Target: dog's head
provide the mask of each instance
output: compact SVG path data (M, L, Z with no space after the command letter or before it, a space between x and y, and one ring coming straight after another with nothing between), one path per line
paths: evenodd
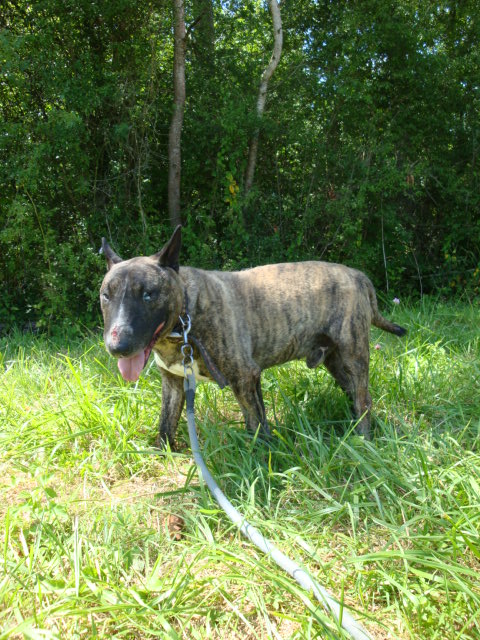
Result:
M138 257L123 261L102 238L102 249L107 261L108 270L100 288L100 300L104 323L104 342L109 353L118 359L118 367L124 379L132 381L137 380L149 357L155 343L170 333L177 322L183 303L183 286L178 274L182 227L178 226L170 239L160 252L149 257Z

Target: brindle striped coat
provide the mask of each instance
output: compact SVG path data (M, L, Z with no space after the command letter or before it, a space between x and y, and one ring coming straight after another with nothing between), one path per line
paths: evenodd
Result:
M170 336L187 302L192 324L191 332L203 345L210 357L228 381L239 403L250 431L256 431L259 425L265 435L269 433L260 381L262 370L295 359L304 359L311 369L323 363L351 400L360 433L370 437L369 350L369 334L371 324L401 337L406 330L380 316L373 285L363 273L342 265L315 261L262 266L238 272L207 271L178 265L181 238L179 226L161 252L152 256L122 261L103 240L103 247L109 268L101 287L101 302L105 325L104 336L106 347L112 355L123 360L148 359L151 344L162 375L162 402L159 442L172 445L184 402L180 341ZM197 378L211 380L212 375L196 349Z

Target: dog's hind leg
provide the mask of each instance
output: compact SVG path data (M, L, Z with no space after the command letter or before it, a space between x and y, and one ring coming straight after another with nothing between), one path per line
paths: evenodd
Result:
M347 352L342 354L342 350L338 349L328 355L325 361L325 366L352 402L354 416L359 422L357 426L357 431L367 439L370 439L370 411L372 403L368 389L369 373L369 366L368 351L366 357L362 357L360 353L351 354Z
M184 385L183 377L176 376L160 368L162 379L162 400L161 413L159 425L159 432L156 441L156 446L163 450L168 442L172 450L174 449L174 440L178 424L183 408L185 400Z
M252 371L250 376L246 376L244 372L242 376L230 383L235 396L239 404L245 419L247 429L250 433L255 434L260 424L260 434L265 438L270 437L270 430L268 425L261 387L261 372L258 368Z

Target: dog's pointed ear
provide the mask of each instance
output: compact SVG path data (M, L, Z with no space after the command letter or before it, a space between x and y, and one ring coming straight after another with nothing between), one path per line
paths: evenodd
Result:
M104 237L102 237L102 244L101 253L103 253L107 261L107 267L109 271L116 263L122 262L122 258L113 251Z
M174 231L170 239L161 250L160 252L156 253L153 257L158 260L159 266L164 267L169 267L178 272L179 268L179 257L181 246L181 225L178 225Z

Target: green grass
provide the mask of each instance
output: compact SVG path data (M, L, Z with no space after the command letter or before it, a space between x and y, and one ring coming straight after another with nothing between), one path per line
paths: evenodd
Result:
M160 376L152 367L136 386L123 383L97 336L69 342L17 334L0 341L0 588L0 638L187 638L345 638L314 600L242 537L219 510L193 469L184 421L178 431L179 453L159 455L152 449L160 403ZM326 588L350 607L375 639L462 639L480 637L480 388L479 307L425 303L394 310L395 320L410 330L404 340L374 330L372 334L371 390L374 401L374 439L368 443L353 433L346 400L323 369L311 372L299 362L264 373L264 397L274 434L270 449L254 442L245 432L232 392L201 384L196 398L197 422L207 463L230 500L287 554L305 564ZM183 516L186 524L180 541L170 534L165 522L170 514Z

